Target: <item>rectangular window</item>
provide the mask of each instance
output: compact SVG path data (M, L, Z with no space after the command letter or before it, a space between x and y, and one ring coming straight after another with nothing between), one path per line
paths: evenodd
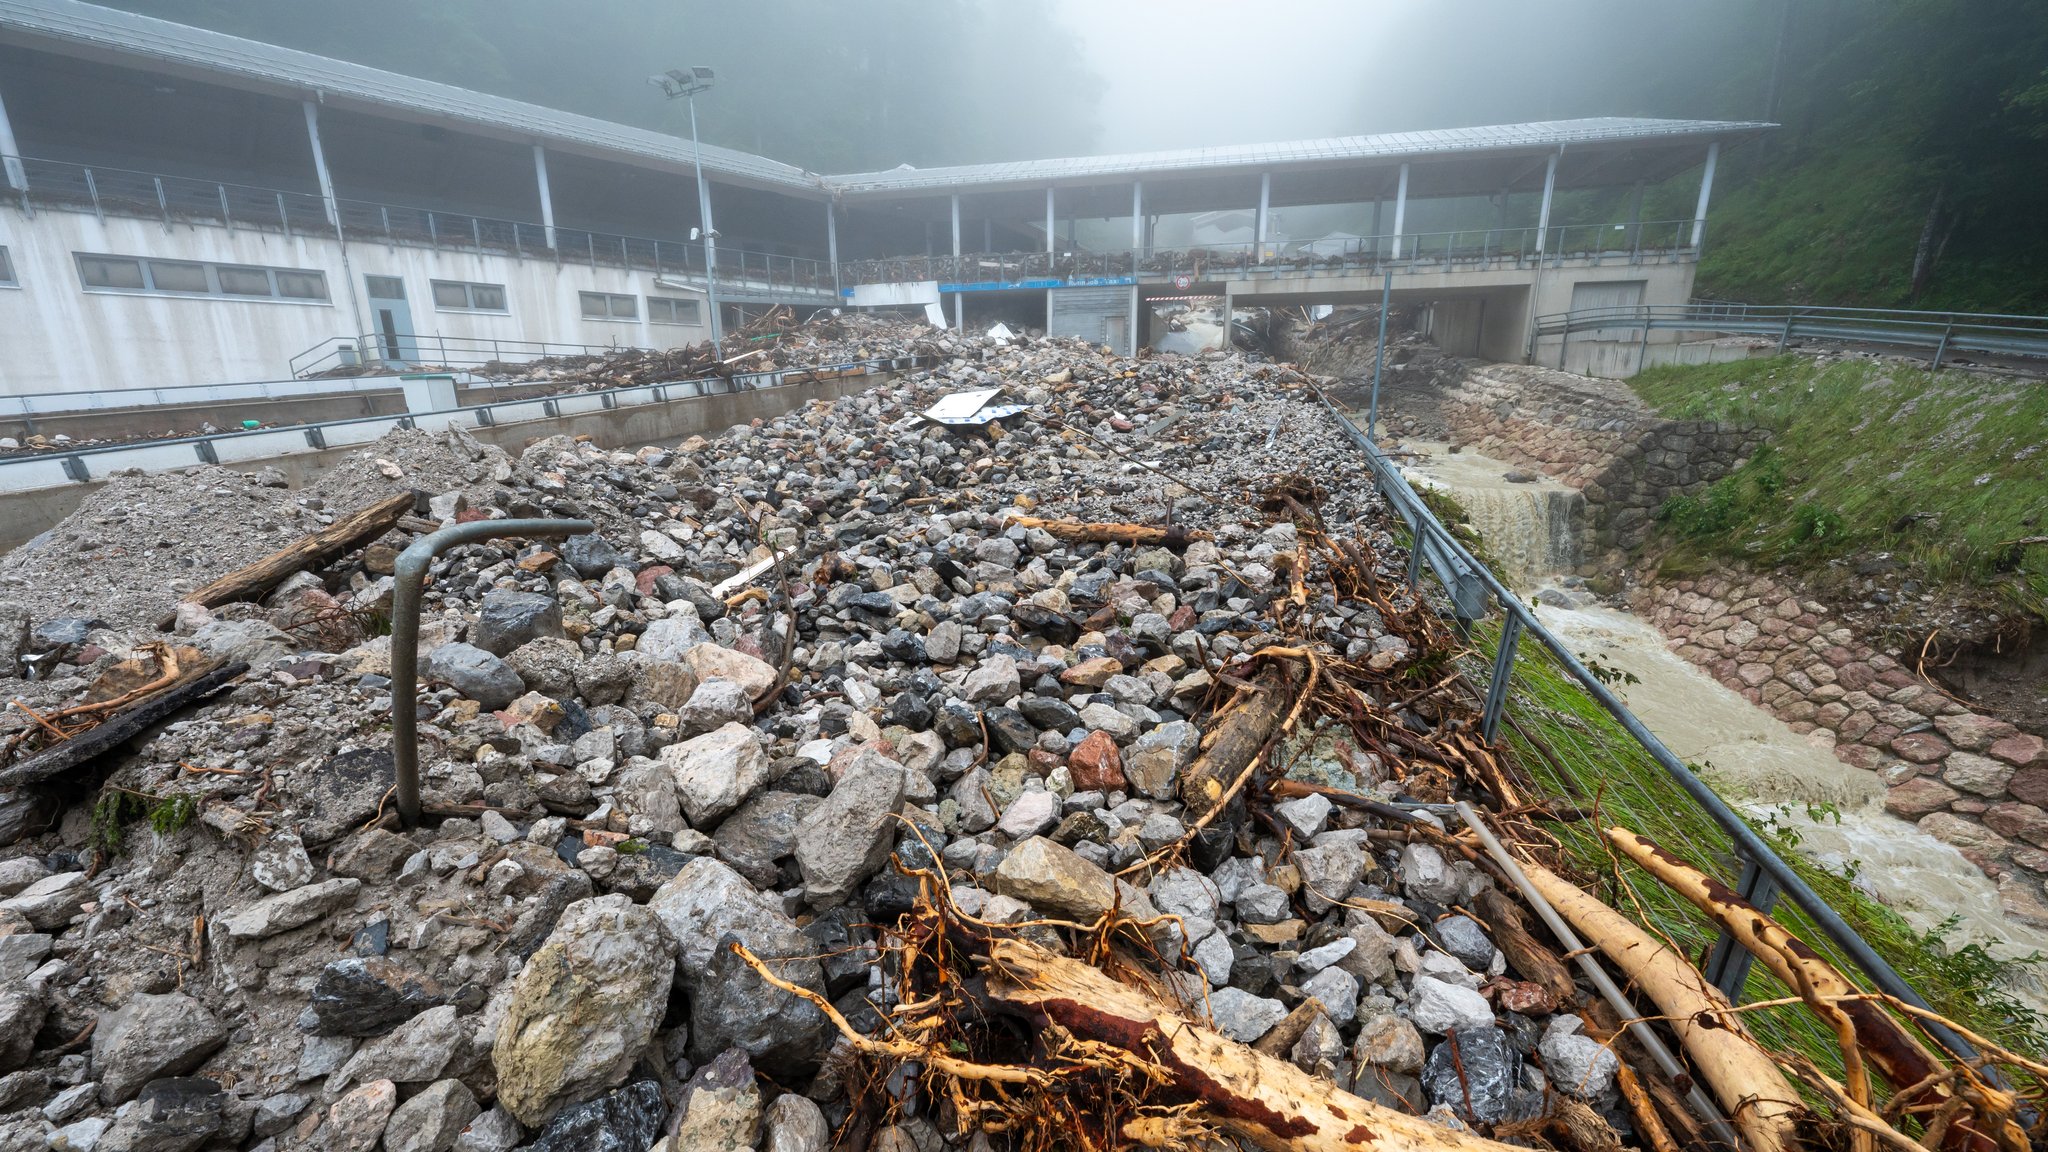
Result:
M506 311L504 288L499 285L442 281L430 281L436 309L501 312Z
M406 296L402 279L397 277L371 275L365 277L367 293L371 298L387 300L406 300Z
M256 267L76 253L82 285L89 290L162 293L175 295L324 302L329 299L323 272L315 271Z
M0 285L13 285L17 283L8 249L4 246L0 246Z
M699 325L699 301L692 299L650 296L646 298L649 322L664 324Z
M587 319L634 320L638 318L637 296L596 292L579 292L582 316Z

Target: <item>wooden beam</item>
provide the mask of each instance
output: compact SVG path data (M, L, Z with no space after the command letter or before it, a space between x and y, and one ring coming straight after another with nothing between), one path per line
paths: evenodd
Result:
M210 608L235 601L253 599L267 593L296 572L317 567L381 536L415 505L415 494L408 492L399 493L354 512L272 554L214 580L183 597L181 601ZM155 622L159 630L168 630L175 623L175 612L165 614ZM203 524L194 528L203 533Z

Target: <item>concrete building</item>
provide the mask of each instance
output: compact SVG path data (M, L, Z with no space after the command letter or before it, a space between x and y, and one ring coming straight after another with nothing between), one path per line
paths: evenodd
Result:
M364 360L395 366L472 364L588 348L676 346L705 338L711 287L728 322L759 306L942 304L955 324L1012 317L1125 348L1146 340L1147 297L1217 295L1230 305L1425 299L1446 348L1507 360L1529 355L1534 316L1584 305L1683 303L1690 295L1718 150L1769 129L1769 124L1611 119L1530 124L1196 150L825 176L727 148L702 148L711 219L699 218L691 141L69 0L0 0L0 395L287 378ZM1696 212L1684 221L1642 222L1641 189L1701 168ZM1271 225L1277 207L1346 205L1359 227L1290 239ZM1561 195L1634 188L1619 220L1554 222ZM1181 248L1154 245L1161 220L1176 234L1212 241L1249 214L1250 238ZM1417 229L1423 218L1459 221L1457 231Z

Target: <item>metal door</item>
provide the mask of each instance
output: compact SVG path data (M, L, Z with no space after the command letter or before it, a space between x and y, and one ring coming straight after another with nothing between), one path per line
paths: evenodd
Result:
M367 275L364 280L373 324L372 344L376 358L392 364L406 365L419 363L417 343L403 279L391 276Z

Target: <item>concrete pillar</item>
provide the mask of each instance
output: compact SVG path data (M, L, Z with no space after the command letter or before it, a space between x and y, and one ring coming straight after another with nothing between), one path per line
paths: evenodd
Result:
M318 105L312 100L304 100L302 104L312 156L325 209L330 223L338 226L338 208L329 170L326 164L319 132L318 117Z
M1056 252L1055 190L1051 185L1046 188L1045 205L1045 219L1046 251L1050 256Z
M1223 318L1223 339L1222 350L1227 352L1233 348L1232 336L1232 328L1234 312L1234 298L1231 284L1226 281L1224 289Z
M954 297L954 309L955 327L957 331L964 332L964 292L955 292Z
M1379 240L1382 235L1382 198L1376 194L1373 203L1373 209L1371 227L1371 235L1374 255L1378 254L1380 245Z
M546 247L551 250L556 247L555 221L552 206L549 178L543 145L535 142L532 146L536 175L538 196Z
M1255 262L1263 262L1268 234L1271 184L1270 173L1261 173L1259 200L1255 217Z
M1707 211L1718 158L1719 142L1715 141L1709 144L1691 235L1691 246L1697 249L1703 242Z
M832 271L835 295L839 294L841 290L839 260L837 244L836 213L836 206L829 198L825 204L826 212L826 224L828 256Z
M1142 181L1133 181L1132 215L1132 235L1131 246L1136 257L1141 251L1144 244L1144 227Z
M1405 209L1410 177L1410 165L1404 162L1400 165L1394 213L1393 230L1394 235L1392 254L1396 259L1403 255L1403 238L1405 222Z
M956 193L951 195L951 233L952 255L957 258L962 255L961 238L961 218L960 195Z
M0 158L4 158L4 168L0 168L0 178L4 178L6 188L26 190L28 186L25 168L20 158L21 152L5 107L4 100L0 100Z
M1545 178L1540 207L1535 250L1539 257L1544 253L1555 188L1556 171L1560 153L1553 152L1547 159Z

